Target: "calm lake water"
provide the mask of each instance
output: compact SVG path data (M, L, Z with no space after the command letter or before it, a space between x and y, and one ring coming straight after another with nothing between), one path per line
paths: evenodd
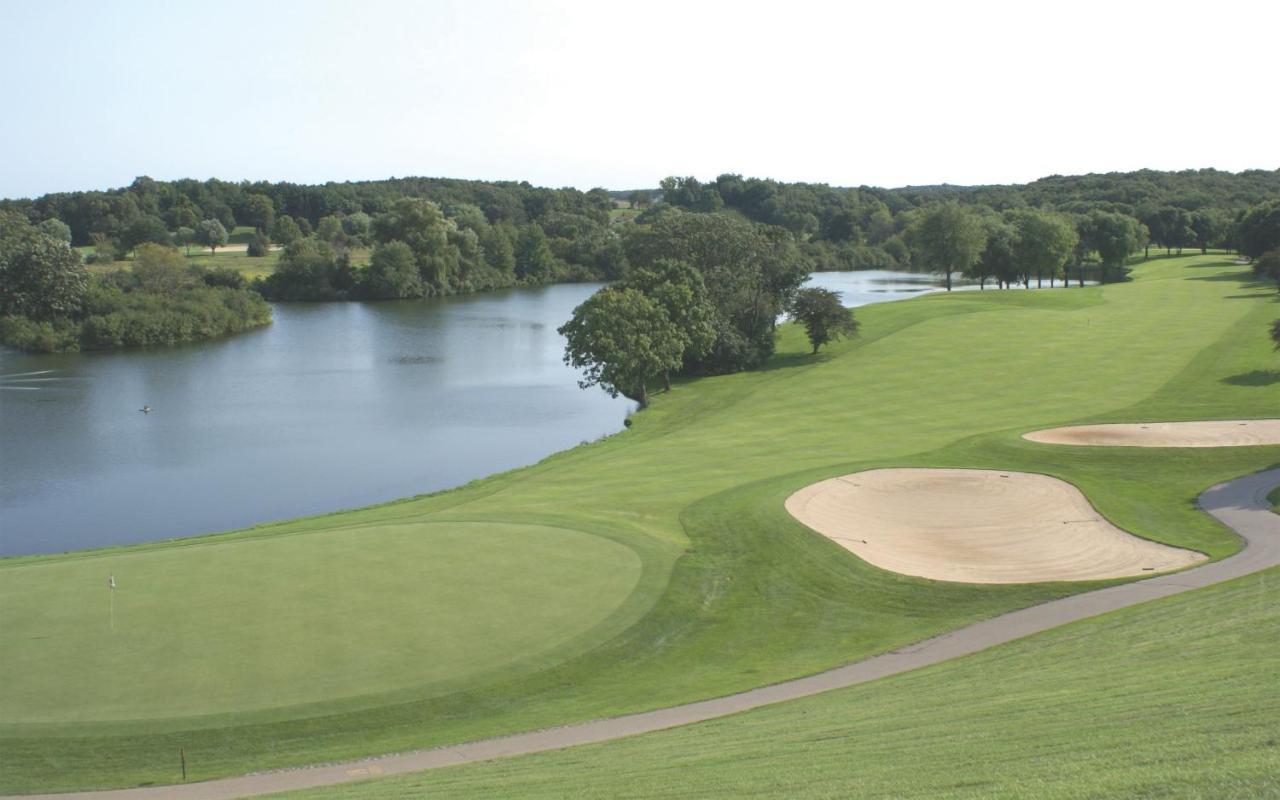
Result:
M554 452L618 431L632 404L595 388L583 391L562 359L563 340L555 330L598 285L574 284L437 300L381 303L277 304L273 326L225 340L168 349L63 355L27 355L0 348L0 556L55 552L198 534L351 507L452 487L485 475L532 463ZM901 298L937 289L932 277L882 272L816 273L810 283L842 292L850 307Z

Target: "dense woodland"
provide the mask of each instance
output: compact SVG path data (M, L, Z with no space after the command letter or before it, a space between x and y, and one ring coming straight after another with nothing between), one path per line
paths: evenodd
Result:
M772 351L774 320L789 308L805 275L815 270L896 269L933 272L1006 288L1118 280L1135 251L1224 248L1254 258L1261 277L1271 276L1280 246L1280 171L1198 171L1048 177L1022 186L845 188L723 175L706 184L692 177L664 179L659 189L625 192L541 188L522 183L415 178L314 185L139 178L126 188L0 201L6 223L0 262L0 334L9 345L41 350L161 344L220 335L265 322L269 313L246 297L300 301L370 300L434 296L564 281L601 280L654 299L655 274L698 274L698 286L674 281L709 304L705 322L715 335L686 342L677 356L656 354L647 374L730 372L759 365ZM71 246L92 249L83 260L105 266L162 261L178 268L177 247L219 249L238 225L256 231L247 248L251 258L279 249L274 269L247 288L226 274L189 270L163 293L120 274L89 277ZM61 284L79 288L50 302L32 304L17 281L31 279L33 257L51 271L37 295ZM635 296L610 296L615 316L635 309ZM655 305L673 320L683 313L669 302ZM218 303L228 310L209 316Z

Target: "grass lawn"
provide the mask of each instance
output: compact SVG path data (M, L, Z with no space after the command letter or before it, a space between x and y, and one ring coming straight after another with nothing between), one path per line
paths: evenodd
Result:
M1127 284L1041 291L967 292L862 308L862 335L810 357L801 331L785 325L776 358L757 372L680 383L622 433L522 469L432 496L213 537L74 555L1 561L0 687L21 681L21 718L6 712L0 731L0 791L47 790L176 781L174 753L184 748L192 780L265 768L404 750L669 705L808 674L1009 610L1101 584L982 586L930 582L877 570L792 520L781 505L788 493L814 480L881 466L967 466L1043 472L1073 482L1113 523L1142 536L1222 557L1239 547L1234 536L1194 509L1197 493L1216 482L1280 463L1280 447L1173 450L1044 446L1023 441L1023 431L1075 422L1275 416L1280 386L1239 379L1275 364L1264 329L1278 311L1274 295L1225 257L1153 258ZM597 580L558 561L516 555L523 572L485 548L491 529L519 538L514 525L602 540L597 568L619 571L583 597L575 586L537 586ZM142 684L80 712L100 677L93 668L57 654L101 652L106 575L117 574L120 622L141 645L112 651L111 666ZM477 550L455 588L414 589L429 564L458 564L470 533ZM499 616L545 595L563 607L531 622ZM292 670L319 689L297 688L269 706L258 677L284 686ZM423 624L437 609L461 609L471 614L458 625ZM342 617L344 635L322 630L350 603L356 616Z
M272 249L267 255L259 257L250 257L242 247L235 249L220 249L212 253L207 248L193 247L177 249L187 257L187 264L209 268L228 268L237 270L248 280L266 276L274 272L279 262L281 249ZM122 269L131 269L132 259L113 261L110 265L90 264L86 266L90 273L99 273ZM355 247L351 249L351 260L354 267L368 267L372 252L369 248ZM80 247L81 255L93 252L93 247ZM252 230L237 228L237 231Z
M1213 587L1074 624L952 662L864 685L709 722L606 744L297 793L288 797L346 800L501 797L542 798L768 797L793 798L927 797L932 798L1280 798L1280 695L1274 682L1280 670L1280 568Z

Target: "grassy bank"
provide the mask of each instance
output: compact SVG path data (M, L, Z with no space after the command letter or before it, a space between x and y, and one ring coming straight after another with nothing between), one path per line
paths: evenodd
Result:
M1280 447L1190 451L1052 447L1022 441L1021 431L1079 421L1265 417L1280 407L1280 386L1241 378L1274 363L1264 331L1277 309L1272 292L1252 287L1246 269L1222 258L1187 256L1144 264L1133 283L1081 289L958 293L860 309L862 336L811 357L800 330L783 327L778 355L761 371L680 384L616 436L444 494L219 536L93 553L0 561L0 606L8 617L39 622L0 626L0 647L22 659L0 663L0 685L21 699L26 716L0 724L0 786L9 791L174 781L177 749L186 750L191 779L421 747L667 705L807 674L1002 612L1098 585L977 586L930 582L876 570L790 519L782 498L813 480L877 466L970 466L1045 472L1072 482L1113 522L1139 535L1223 557L1238 548L1235 537L1195 510L1194 497L1208 485L1280 462ZM505 614L521 609L538 583L576 582L578 574L536 556L536 536L508 543L522 580L511 584L511 565L479 555L485 531L521 525L603 539L621 550L582 571L634 563L635 575L610 579L587 601L562 591L562 614L541 629L577 631L569 642L530 644ZM445 598L427 593L406 602L405 592L429 565L467 556L432 539L443 524L475 531L477 550L463 583L483 586L489 610L454 628L422 623ZM276 702L256 694L253 678L283 663L303 664L322 690ZM120 579L117 602L135 590L129 639L102 634L107 573ZM83 684L123 700L72 713L57 687ZM356 592L361 613L342 618L342 636L310 636L332 622ZM166 610L177 604L199 611L199 626L184 625ZM51 604L49 592L78 592L97 600ZM436 670L432 652L476 653ZM205 630L221 637L213 651L195 646ZM492 635L505 644L488 653L473 640ZM160 673L166 677L135 688L136 676Z
M499 797L543 798L764 797L809 798L913 797L943 798L1280 797L1280 747L1275 726L1280 708L1274 677L1280 669L1280 570L1274 569L1214 587L1085 621L946 664L865 685L701 724L612 743L288 795L299 800L322 797L344 800Z

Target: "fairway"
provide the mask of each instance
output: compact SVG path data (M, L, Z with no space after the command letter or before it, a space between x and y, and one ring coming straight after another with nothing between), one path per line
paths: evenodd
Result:
M640 559L622 544L566 529L532 525L456 523L370 526L314 534L301 552L285 537L157 550L137 558L109 556L52 562L5 577L0 607L26 604L34 613L5 618L5 635L11 643L0 666L0 702L6 722L94 722L205 715L311 704L410 690L416 694L574 645L620 606L639 580ZM118 582L114 592L107 587L108 574ZM114 593L114 628L108 617Z
M1280 446L1163 449L1074 447L1027 442L1022 433L1066 424L1275 417L1280 387L1238 378L1275 365L1264 327L1278 314L1275 294L1226 258L1190 256L1143 263L1131 283L1055 290L962 292L858 309L861 335L812 354L801 330L783 325L776 357L755 372L678 383L617 435L447 493L212 537L84 554L0 561L0 650L23 657L3 662L0 789L11 792L173 782L175 752L185 750L190 780L428 747L668 706L799 677L909 644L1003 612L1105 585L1097 581L978 585L927 580L878 569L791 518L783 504L800 488L838 476L881 468L988 469L1045 474L1077 487L1103 520L1132 535L1220 559L1239 550L1237 537L1195 509L1195 499L1207 486L1280 463ZM129 646L107 639L107 574L117 575L117 633ZM198 690L177 672L205 670Z

